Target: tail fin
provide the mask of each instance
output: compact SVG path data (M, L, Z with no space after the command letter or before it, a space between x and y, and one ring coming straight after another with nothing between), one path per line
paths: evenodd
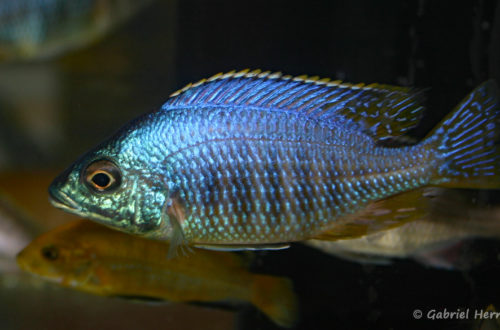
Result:
M427 141L437 145L437 151L445 159L438 172L439 176L433 183L442 186L464 188L500 189L500 108L498 87L493 80L489 80L476 88L456 107L431 134Z
M290 328L296 323L298 316L298 307L297 298L293 290L293 286L291 280L287 278L264 275L255 275L252 291L252 295L251 302L265 314L274 322L280 326Z

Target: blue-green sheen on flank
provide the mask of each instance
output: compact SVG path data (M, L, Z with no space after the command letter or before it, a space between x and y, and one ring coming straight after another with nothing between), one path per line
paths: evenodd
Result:
M50 189L54 205L124 231L157 239L173 241L173 245L182 243L229 246L253 246L302 240L327 232L337 237L349 237L395 225L388 215L393 208L406 207L413 202L396 196L430 184L497 187L499 150L496 143L489 143L497 137L499 111L496 86L490 81L479 87L423 142L414 146L382 147L385 141L399 137L417 124L421 114L420 93L411 89L382 85L354 85L302 77L294 78L277 74L244 71L216 76L174 93L161 109L138 118L125 126L120 131L84 156L54 181ZM120 186L108 191L92 191L88 169L103 159L120 173ZM472 165L483 166L478 170L470 170ZM387 200L386 207L378 202Z

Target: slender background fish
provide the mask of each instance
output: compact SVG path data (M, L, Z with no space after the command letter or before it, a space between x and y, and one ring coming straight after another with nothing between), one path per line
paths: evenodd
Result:
M488 198L486 191L440 188L432 187L425 190L425 194L432 197L428 215L423 219L410 222L398 227L366 235L358 238L333 241L317 240L310 240L303 243L330 254L349 260L363 263L390 264L392 258L412 258L425 265L445 269L466 269L475 266L480 258L471 251L463 248L464 244L474 239L481 238L500 239L500 205L497 200L485 202Z
M426 199L420 188L430 185L454 187L500 188L498 134L498 88L492 80L483 84L469 95L420 143L414 146L392 148L380 146L381 142L399 137L417 124L422 110L419 94L409 89L382 85L352 85L313 78L283 76L279 73L244 71L217 75L189 86L173 94L160 110L146 114L129 123L113 136L83 156L57 178L48 189L55 206L123 231L159 240L171 240L173 248L183 243L219 249L266 248L285 247L287 242L317 237L335 239L356 237L421 218L426 214Z
M213 251L201 251L186 258L166 259L165 254L168 247L163 243L136 237L115 231L86 220L79 220L59 227L41 236L30 243L17 257L18 264L23 269L65 286L104 296L148 297L177 302L193 302L240 301L252 303L280 326L292 326L297 316L297 304L290 280L279 277L249 273L247 260L233 253L225 253Z
M59 54L68 50L85 46L100 38L112 29L139 11L154 0L131 1L126 0L2 0L0 4L0 59L28 59L41 58Z
M426 266L450 270L454 269L463 270L471 268L480 262L475 254L462 252L462 246L465 242L478 237L498 237L498 233L480 234L469 231L459 224L458 226L450 222L435 222L427 220L416 220L395 228L371 234L358 238L333 241L317 240L309 240L304 243L325 252L353 262L382 265L390 265L393 258L410 258Z

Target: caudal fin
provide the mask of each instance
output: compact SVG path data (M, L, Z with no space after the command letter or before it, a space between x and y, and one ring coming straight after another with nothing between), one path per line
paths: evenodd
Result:
M253 285L251 302L274 322L280 326L290 328L296 323L298 316L298 305L296 296L293 290L293 286L291 280L287 278L264 275L255 275Z
M431 134L427 141L435 145L438 152L437 156L444 160L438 170L438 176L432 183L442 186L464 188L500 189L500 108L498 87L494 81L490 80L480 85L465 98L443 121Z

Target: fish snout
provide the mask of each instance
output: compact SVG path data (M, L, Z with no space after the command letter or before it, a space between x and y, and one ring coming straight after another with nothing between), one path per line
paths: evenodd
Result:
M23 270L25 271L29 271L30 267L29 266L29 257L27 251L26 253L26 249L24 249L18 253L16 257L16 262L19 267Z
M57 208L70 212L79 210L77 203L62 190L67 185L67 179L62 178L59 175L52 183L48 188L49 196L49 200L52 205Z

